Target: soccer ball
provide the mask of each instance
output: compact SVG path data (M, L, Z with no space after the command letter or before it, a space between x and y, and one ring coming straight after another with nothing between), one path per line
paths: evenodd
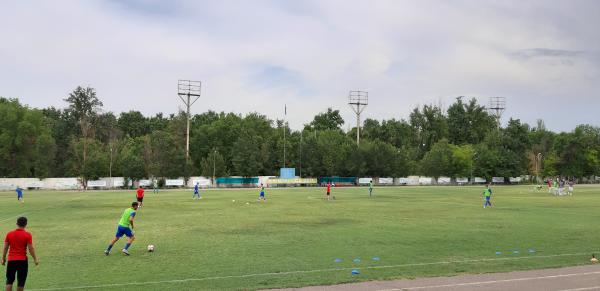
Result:
M155 248L155 246L151 244L152 245L148 245L147 248L148 252L154 252Z
M598 259L594 257L589 261L593 264L597 264L598 263Z

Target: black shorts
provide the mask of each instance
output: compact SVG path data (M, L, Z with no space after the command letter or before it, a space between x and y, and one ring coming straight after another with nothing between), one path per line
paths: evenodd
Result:
M27 278L28 270L28 260L17 260L13 261L8 261L7 265L6 278L6 285L13 285L16 277L18 283L17 286L20 287L24 287Z
M326 195L329 196L330 196L330 192L327 192Z
M135 197L137 198L137 202L143 203L141 202L143 202L143 197L139 198L141 197Z

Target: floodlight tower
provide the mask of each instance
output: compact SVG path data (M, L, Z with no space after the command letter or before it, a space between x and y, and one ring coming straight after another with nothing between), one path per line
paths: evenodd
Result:
M500 128L501 122L501 118L506 108L506 98L504 97L490 97L490 103L488 109L491 115L495 117L497 124L498 129Z
M190 118L190 110L192 105L200 98L201 88L201 81L182 80L178 80L178 96L183 102L186 106L186 117L187 121L186 134L186 162L189 162L189 148Z
M357 136L356 140L358 146L359 145L360 139L360 116L362 112L368 104L368 92L364 91L349 91L348 103L355 113L357 117Z

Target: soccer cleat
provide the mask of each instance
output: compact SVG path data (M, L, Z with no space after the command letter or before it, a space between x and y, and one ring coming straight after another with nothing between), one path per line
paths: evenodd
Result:
M122 252L123 254L129 256L130 254L127 249L123 249Z
M104 253L107 257L110 253L108 250L105 250Z

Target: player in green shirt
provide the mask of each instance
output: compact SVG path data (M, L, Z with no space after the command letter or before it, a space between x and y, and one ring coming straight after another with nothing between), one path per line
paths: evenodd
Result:
M259 201L266 201L265 194L265 188L263 184L261 182L261 190L259 196Z
M369 194L370 198L372 196L373 186L373 181L371 180L369 184Z
M485 202L483 208L485 208L489 205L491 208L492 206L491 202L492 188L491 190L489 183L487 186L486 184L486 189L484 190L483 195L485 198Z
M112 248L117 241L124 235L126 235L128 239L126 245L122 250L122 254L129 255L128 249L131 245L135 239L133 231L134 225L134 219L139 205L138 202L133 202L130 208L125 209L118 224L117 231L115 237L112 239L104 253L108 256Z

